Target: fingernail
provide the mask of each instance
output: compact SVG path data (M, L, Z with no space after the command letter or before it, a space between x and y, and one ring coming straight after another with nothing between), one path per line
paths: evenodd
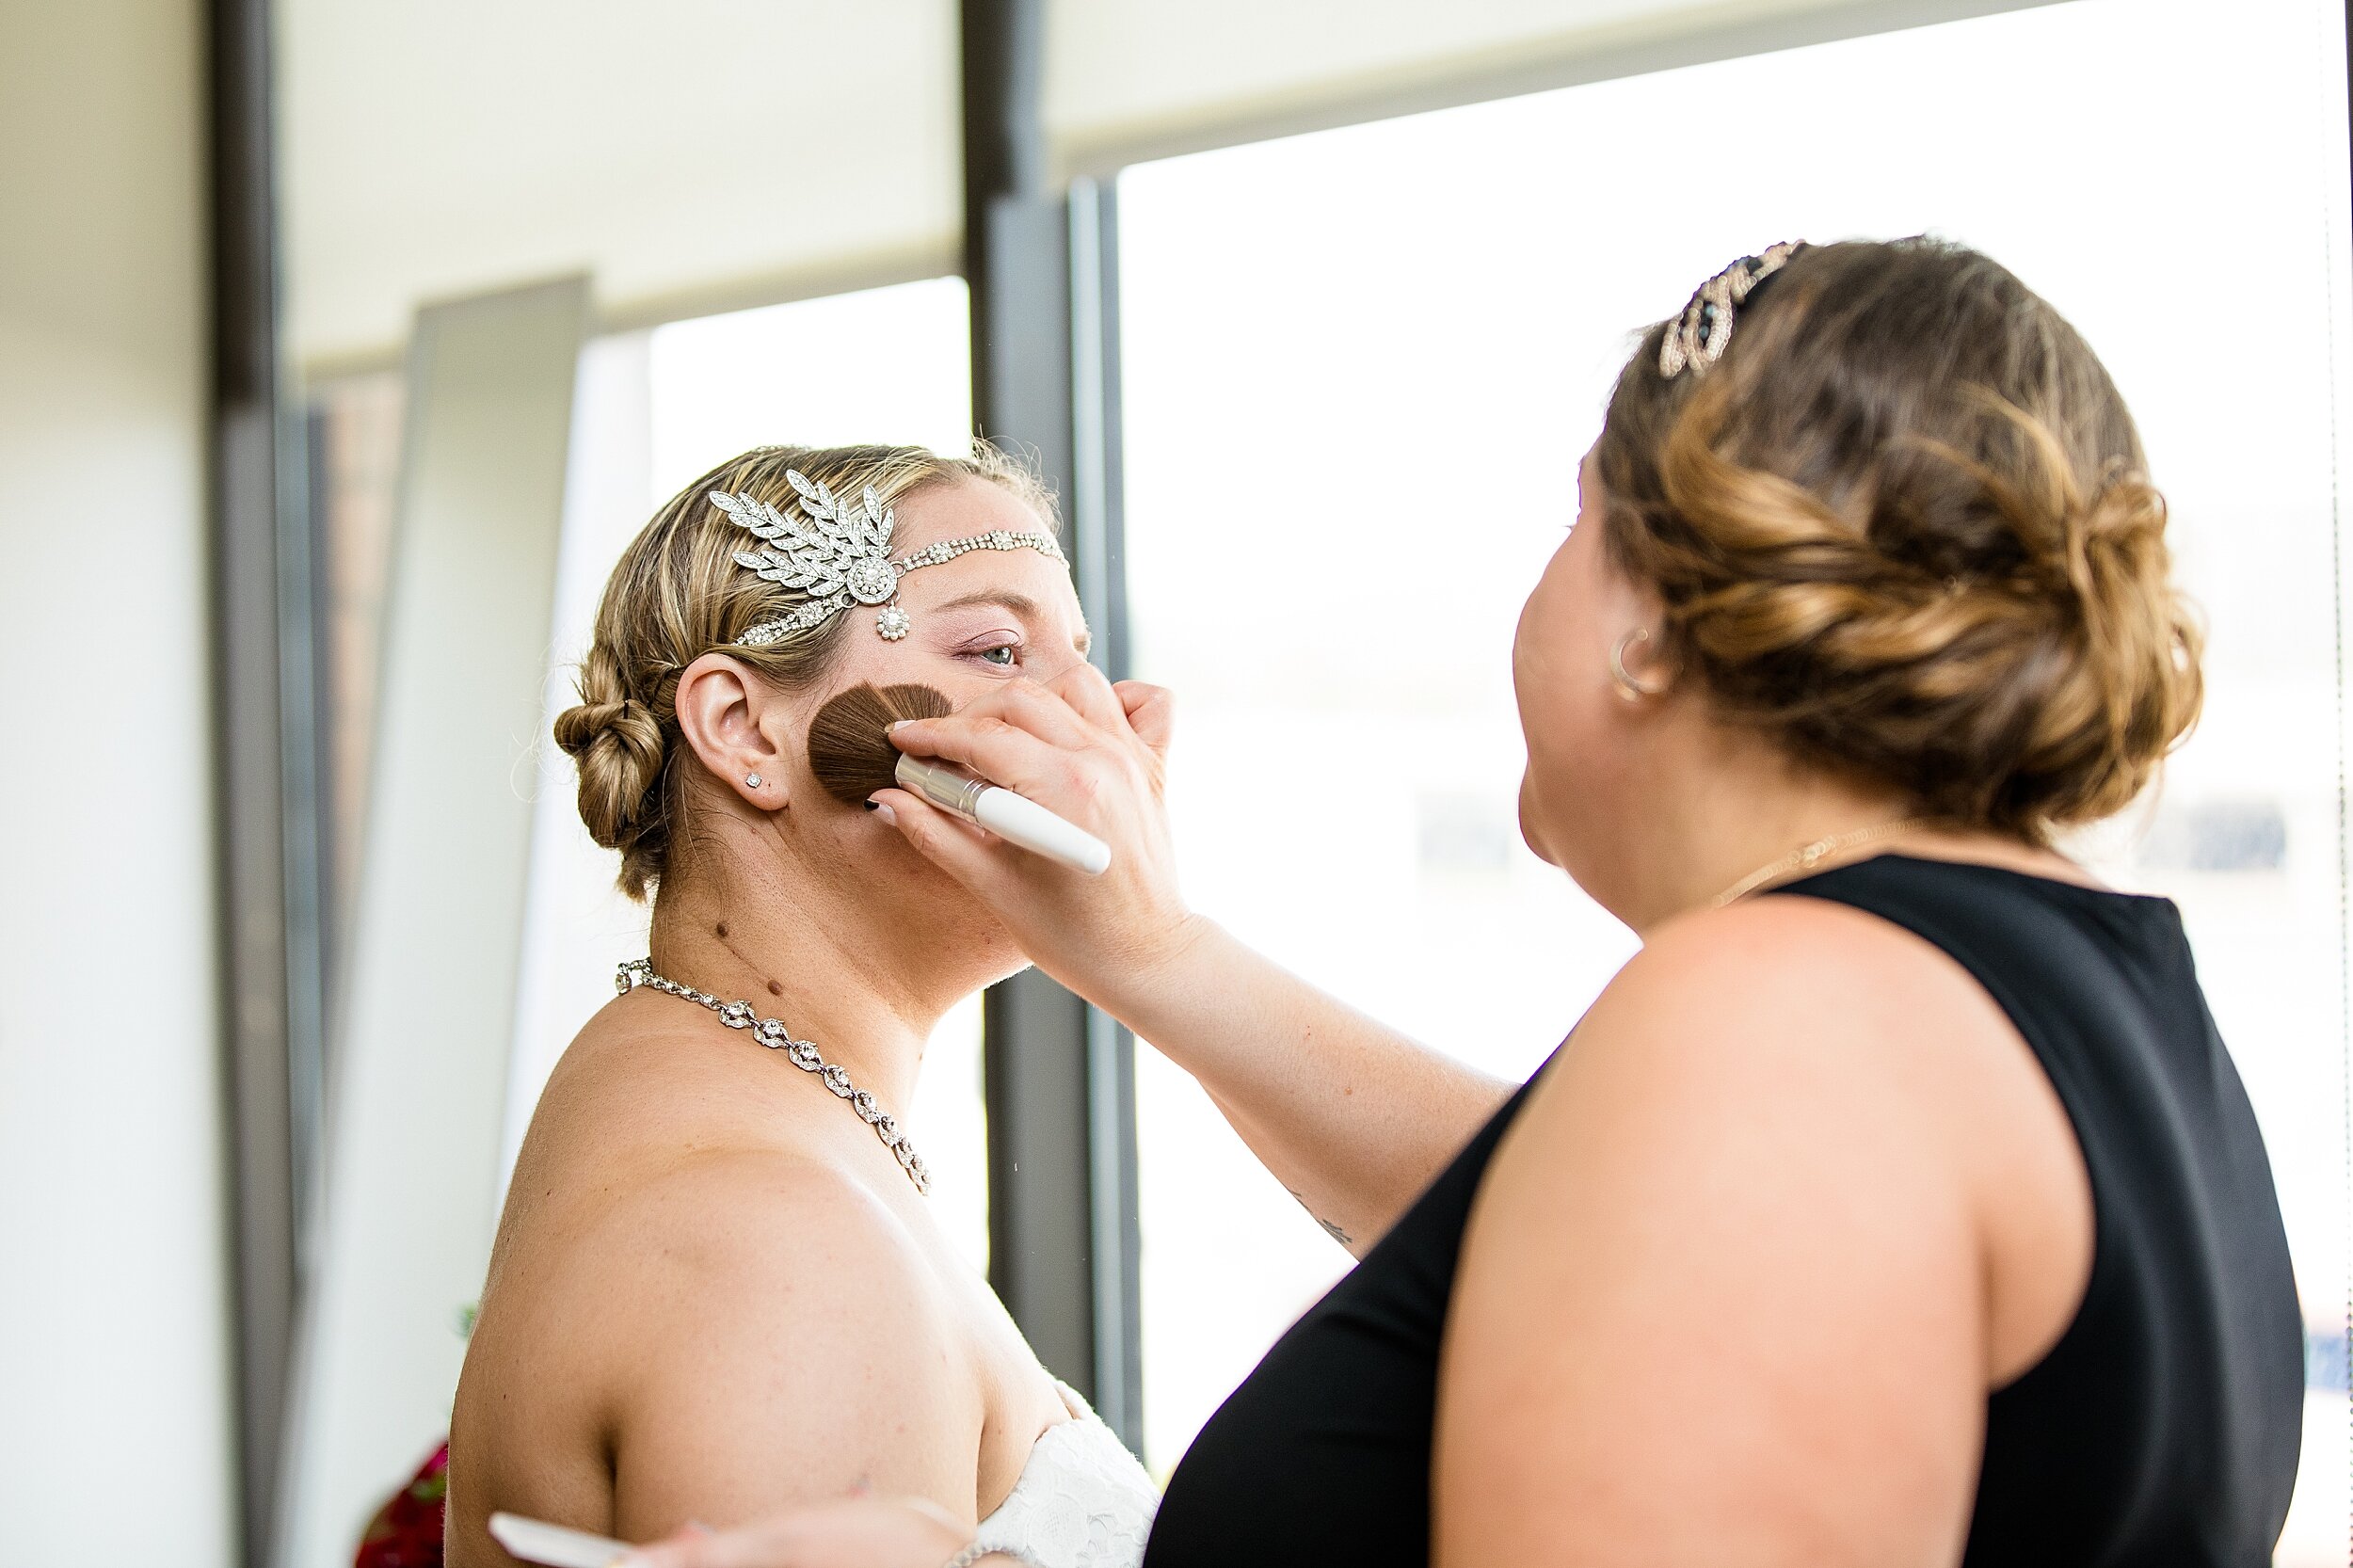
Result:
M894 733L919 721L908 719L902 719L890 723L887 728L887 733Z
M896 816L894 808L888 803L876 802L869 802L874 816L886 825L895 825Z

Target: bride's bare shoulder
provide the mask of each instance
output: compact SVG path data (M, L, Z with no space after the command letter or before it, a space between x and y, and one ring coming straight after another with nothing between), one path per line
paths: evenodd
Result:
M645 1025L610 1007L570 1048L549 1081L514 1174L468 1365L468 1379L508 1398L563 1400L568 1428L648 1432L731 1399L735 1390L784 1379L812 1400L841 1367L893 1384L893 1399L932 1413L945 1431L960 1427L971 1380L938 1374L963 1354L955 1304L908 1224L867 1184L792 1138L801 1102L839 1114L797 1072L778 1079L772 1101L765 1073L744 1073L737 1038ZM766 1419L755 1410L728 1419Z
M696 1151L770 1152L789 1158L814 1105L804 1076L690 1008L645 1006L644 998L619 998L592 1017L560 1057L539 1095L518 1157L502 1227L501 1249L534 1239L545 1228L543 1209L583 1204L601 1207L616 1192L631 1192ZM822 1170L812 1166L808 1176L822 1189Z
M912 1286L926 1269L924 1255L901 1218L870 1187L794 1137L810 1108L838 1114L830 1096L809 1096L810 1082L763 1053L745 1055L743 1039L716 1030L669 1027L616 1004L598 1016L560 1060L541 1096L517 1163L492 1275L492 1296L503 1296L525 1268L550 1294L576 1300L581 1270L600 1271L608 1284L637 1283L683 1271L699 1271L706 1291L739 1274L775 1282L822 1257L830 1274L852 1273L873 1285ZM609 1300L596 1309L602 1320L616 1320Z
M492 1506L525 1507L541 1492L536 1478L510 1474L518 1452L575 1456L583 1474L606 1476L612 1528L632 1540L658 1535L690 1517L727 1519L840 1494L862 1480L909 1495L969 1496L984 1410L952 1300L903 1219L865 1183L816 1155L735 1124L720 1087L676 1066L650 1076L589 1057L560 1069L516 1176L457 1402L452 1472L472 1457L486 1484L460 1510L463 1527Z
M953 1321L924 1256L898 1215L864 1184L821 1160L778 1146L726 1141L680 1144L663 1158L639 1157L566 1175L518 1168L517 1178L547 1185L512 1195L468 1362L505 1364L532 1380L554 1374L610 1411L627 1402L657 1357L683 1338L709 1349L748 1325L752 1336L781 1328L779 1303L792 1303L791 1343L812 1346L835 1339L871 1340L859 1353L942 1347L953 1340Z
M709 1016L678 1006L653 1006L636 995L613 1000L588 1020L559 1058L540 1093L527 1141L548 1144L559 1154L578 1136L596 1159L647 1140L722 1135L733 1125L754 1129L766 1122L767 1089L780 1075L754 1070L776 1064L746 1055L744 1036L718 1026Z

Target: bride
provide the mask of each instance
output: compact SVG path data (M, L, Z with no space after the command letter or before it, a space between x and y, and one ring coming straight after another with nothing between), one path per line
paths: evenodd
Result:
M1089 636L1035 480L986 447L967 460L905 448L760 449L721 466L664 506L627 551L607 585L574 706L554 731L580 769L579 809L593 838L620 854L619 886L652 904L650 958L623 968L627 991L588 1022L547 1083L514 1173L452 1419L448 1560L461 1568L509 1561L488 1536L488 1514L506 1510L634 1542L874 1491L935 1504L942 1561L1002 1552L1041 1568L1131 1568L1140 1559L1156 1496L1143 1469L1071 1390L1057 1384L926 1209L920 1155L890 1113L909 1105L925 1039L952 1004L1025 963L997 920L880 821L830 800L809 776L806 728L827 696L859 683L925 682L960 704L1020 675L1047 680L1084 662Z

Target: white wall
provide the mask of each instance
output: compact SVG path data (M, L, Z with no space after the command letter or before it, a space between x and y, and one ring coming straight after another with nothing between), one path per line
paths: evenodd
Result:
M417 304L584 269L595 277L602 328L634 327L946 273L957 267L962 232L958 6L952 0L279 0L290 344L313 372L393 361ZM1080 169L1472 96L1558 84L1584 69L1636 70L1654 56L1681 63L1716 48L1744 50L2041 0L1050 0L1046 120L1061 165Z
M0 821L8 826L0 887L0 1564L213 1568L234 1560L232 1416L217 1006L205 523L205 331L199 8L190 0L0 0L0 663L9 673L9 710L0 729Z
M1128 162L1579 81L2031 5L2051 0L1049 0L1048 75L1044 114L1059 164L1066 170L1099 172Z
M961 205L957 10L948 0L279 0L291 344L305 364L396 356L417 304L579 270L593 273L605 323L664 319L949 271L956 264Z

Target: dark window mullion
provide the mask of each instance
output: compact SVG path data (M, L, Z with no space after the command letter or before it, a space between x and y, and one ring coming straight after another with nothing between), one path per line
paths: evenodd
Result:
M1107 670L1121 674L1126 646L1125 596L1118 573L1115 321L1109 254L1108 193L1089 184L1071 196L1049 184L1041 113L1045 0L966 0L963 10L967 278L971 291L973 410L980 433L1033 459L1068 511L1073 562ZM1131 1042L1116 1027L1043 974L1032 970L991 989L984 1005L984 1071L988 1120L991 1282L1046 1365L1083 1391L1131 1446L1140 1442Z
M1128 678L1130 648L1124 546L1115 184L1081 179L1069 192L1074 488L1070 503L1081 602L1094 635L1094 660L1114 681ZM1143 1444L1139 1224L1133 1037L1100 1009L1089 1008L1086 1020L1095 1343L1096 1402L1103 1417L1139 1455Z

